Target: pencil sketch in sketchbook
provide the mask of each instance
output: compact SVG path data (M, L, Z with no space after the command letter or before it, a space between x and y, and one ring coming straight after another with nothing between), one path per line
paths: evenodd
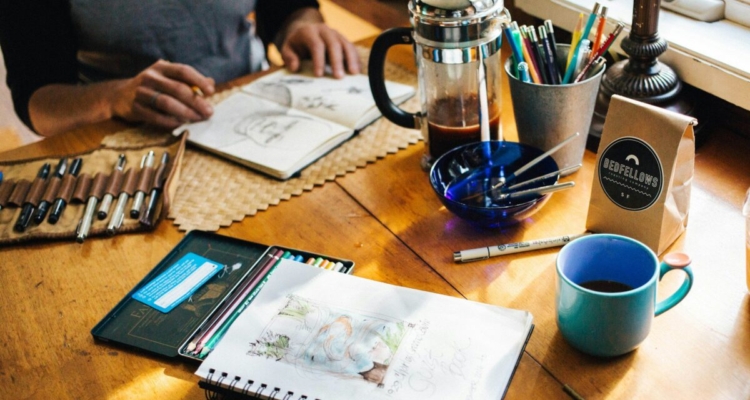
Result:
M292 73L286 70L282 70L266 76L243 87L244 91L253 95L265 98L282 105L309 113L324 119L333 121L352 129L360 129L371 122L380 115L374 103L369 84L369 78L365 75L347 75L340 79L336 79L329 77L313 77L309 71L302 73ZM414 89L408 86L386 81L387 91L397 104L414 95Z
M315 77L310 74L293 74L283 69L248 84L216 105L213 116L209 120L187 124L175 130L174 135L188 129L190 142L216 154L280 179L287 179L352 136L359 130L379 117L380 113L375 104L370 91L368 77L364 75L348 75L340 80L327 77ZM414 95L414 87L390 82L386 82L389 93L396 103L401 102Z
M403 340L413 325L406 322L382 316L375 316L318 303L295 295L289 295L287 303L263 330L260 337L251 342L247 355L266 358L293 365L299 373L310 375L321 374L332 374L337 377L368 381L381 387L389 367Z

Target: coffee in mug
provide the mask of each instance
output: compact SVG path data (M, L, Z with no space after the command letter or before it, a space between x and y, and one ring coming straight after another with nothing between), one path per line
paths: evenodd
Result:
M673 253L666 256L661 264L652 250L644 244L630 237L608 234L593 234L576 239L563 247L557 257L556 308L558 328L566 341L579 350L592 355L608 357L624 354L637 348L647 337L654 317L672 308L686 296L692 286L693 278L689 257L685 254ZM686 278L679 289L665 300L657 303L657 285L662 276L673 269L679 269L685 272Z

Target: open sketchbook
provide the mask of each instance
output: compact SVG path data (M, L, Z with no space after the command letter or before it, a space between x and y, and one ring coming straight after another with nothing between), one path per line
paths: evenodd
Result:
M314 76L308 73L291 73L285 70L280 70L250 83L215 106L215 113L209 120L185 125L177 129L175 133L188 129L190 142L209 151L280 179L287 179L352 136L355 132L377 119L380 115L372 96L367 75L348 75L341 79ZM412 87L388 81L387 88L395 103L403 102L416 93Z
M263 398L292 399L467 399L502 399L533 327L531 313L391 285L323 270L289 260L282 260L250 307L235 321L219 344L195 372L203 379L201 387L218 392L233 391Z

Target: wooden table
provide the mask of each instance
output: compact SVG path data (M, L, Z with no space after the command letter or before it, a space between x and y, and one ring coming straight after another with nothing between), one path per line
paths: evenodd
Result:
M696 283L685 301L655 320L650 335L637 351L612 359L591 358L571 348L561 336L555 324L554 289L556 248L455 265L451 254L457 250L584 231L596 154L586 151L583 169L571 176L577 187L556 194L539 213L513 228L488 230L473 228L441 207L418 163L424 149L421 143L226 228L219 233L262 243L283 245L351 259L356 262L356 276L533 312L536 326L508 392L507 399L567 398L561 387L568 385L584 398L737 399L750 398L750 298L745 287L744 222L739 210L745 191L750 185L750 141L732 132L713 128L706 144L697 152L689 227L672 248L692 254ZM81 245L71 242L43 243L0 248L0 398L98 399L103 398L204 398L193 372L198 366L178 360L168 360L95 342L88 331L185 235L166 221L152 234L119 235L113 238L92 238ZM123 124L111 121L72 132L0 155L0 161L81 150L96 146L104 135L124 128ZM517 138L507 82L504 83L503 122L506 139ZM413 66L410 50L405 47L391 51L394 61ZM662 293L671 293L683 278L669 274L660 286Z

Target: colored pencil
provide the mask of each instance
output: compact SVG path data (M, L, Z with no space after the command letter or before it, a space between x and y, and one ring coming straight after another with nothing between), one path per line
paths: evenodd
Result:
M607 16L606 18L608 7L604 6L599 16L599 20L596 34L594 42L592 49L591 58L594 59L597 51L601 47L604 35L604 29L606 24Z

